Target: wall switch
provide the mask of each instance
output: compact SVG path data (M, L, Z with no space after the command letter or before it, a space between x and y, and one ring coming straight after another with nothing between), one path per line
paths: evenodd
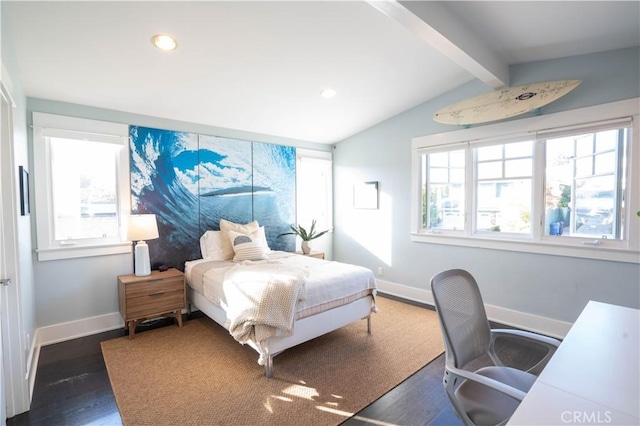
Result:
M383 276L384 274L384 272L383 267L378 267L377 275L379 276Z

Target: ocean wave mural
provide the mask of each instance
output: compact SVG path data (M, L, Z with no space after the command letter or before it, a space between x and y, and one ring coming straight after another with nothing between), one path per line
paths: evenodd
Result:
M296 239L276 237L288 229L288 225L295 222L295 148L284 146L165 130L130 126L131 141L130 158L133 213L152 213L157 215L160 238L148 242L152 264L164 264L183 269L185 261L200 258L199 238L207 230L218 230L221 217L239 224L257 220L265 229L269 246L275 250L294 251Z
M296 222L295 208L296 204L295 194L296 190L295 170L296 164L296 148L255 142L252 144L253 172L253 186L254 190L252 200L253 219L265 225L265 231L270 247L275 250L294 251L295 247L295 236L277 237L281 234L290 231L290 225Z

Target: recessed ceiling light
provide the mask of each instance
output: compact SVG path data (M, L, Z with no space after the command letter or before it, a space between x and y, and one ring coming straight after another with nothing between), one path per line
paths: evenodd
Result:
M171 36L166 34L155 34L151 39L152 44L163 51L171 51L177 49L177 43L175 39Z
M334 89L328 88L321 91L321 96L328 99L329 98L331 98L335 96L337 92Z

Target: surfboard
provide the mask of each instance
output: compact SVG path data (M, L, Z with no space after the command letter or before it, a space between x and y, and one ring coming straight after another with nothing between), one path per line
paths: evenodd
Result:
M434 115L433 120L445 124L466 125L484 123L512 117L535 110L554 101L567 94L580 84L582 80L559 80L535 83L512 87L508 87L466 99L453 104L439 110Z

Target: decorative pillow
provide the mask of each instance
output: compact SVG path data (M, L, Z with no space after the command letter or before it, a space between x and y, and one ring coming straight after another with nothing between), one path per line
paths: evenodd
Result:
M229 231L232 231L245 234L249 234L255 231L260 227L257 221L252 222L244 225L235 223L221 218L220 223L220 229L222 233L222 245L224 260L231 260L234 256L234 250L232 246L231 241L229 237Z
M203 259L214 260L218 261L225 260L225 256L223 251L222 238L222 232L209 230L202 235L200 239L201 254Z
M266 253L271 252L271 250L266 239L265 229L263 225L251 234L255 236L256 240L257 239L264 245Z
M259 236L260 232L259 229L250 234L244 234L233 231L229 231L230 240L235 254L233 258L234 261L253 260L261 260L268 259L266 247L263 241Z

